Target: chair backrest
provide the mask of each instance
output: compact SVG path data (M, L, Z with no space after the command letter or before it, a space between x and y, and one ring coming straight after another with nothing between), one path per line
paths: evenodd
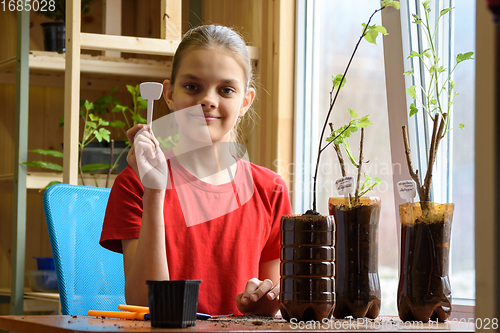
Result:
M124 278L123 259L122 255L103 248L99 245L99 241L105 212L110 190L104 188L59 184L50 187L43 196L43 203L58 282L62 314L67 315L86 315L89 310L117 310L118 304L125 304L124 291Z

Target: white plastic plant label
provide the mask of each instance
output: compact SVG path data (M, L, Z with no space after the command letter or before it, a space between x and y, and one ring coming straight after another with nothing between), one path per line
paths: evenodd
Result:
M346 176L337 180L335 183L339 195L348 195L348 194L353 192L354 190L354 177L350 176Z
M397 183L398 191L402 199L408 200L413 199L416 195L416 185L414 181L412 180L405 180Z

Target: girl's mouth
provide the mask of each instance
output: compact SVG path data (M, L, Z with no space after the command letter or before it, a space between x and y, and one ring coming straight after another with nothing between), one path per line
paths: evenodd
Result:
M207 114L202 115L204 116L198 115L192 115L195 119L202 120L206 121L207 123L215 121L220 119L220 117L213 115Z

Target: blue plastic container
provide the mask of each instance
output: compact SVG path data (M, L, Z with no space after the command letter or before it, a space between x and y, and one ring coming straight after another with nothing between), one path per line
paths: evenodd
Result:
M32 257L37 260L37 269L41 271L51 271L55 270L54 263L54 261L52 257Z

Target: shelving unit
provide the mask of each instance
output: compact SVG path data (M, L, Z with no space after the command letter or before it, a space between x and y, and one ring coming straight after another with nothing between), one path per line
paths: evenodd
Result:
M13 174L0 175L0 189L14 193L12 245L12 279L10 291L11 314L22 314L25 295L24 290L25 245L26 239L26 190L43 188L49 181L58 180L70 184L78 184L78 149L80 86L82 75L114 77L146 78L162 80L169 77L171 70L171 60L159 61L136 59L125 59L120 56L122 52L165 56L167 60L174 55L181 38L182 0L161 0L161 9L159 13L161 19L160 38L144 38L119 36L121 29L121 15L114 14L121 11L121 0L103 0L104 34L81 33L81 0L68 0L66 8L66 54L61 54L29 50L29 12L19 12L17 17L17 56L6 60L0 63L1 83L16 83L16 118L15 162L17 166ZM64 80L64 157L62 174L29 172L19 163L26 161L28 130L28 102L30 80L41 82L49 77L60 82ZM261 51L256 47L248 47L249 56L257 63ZM81 49L104 51L102 56L81 55ZM99 182L104 182L105 175L98 175Z

